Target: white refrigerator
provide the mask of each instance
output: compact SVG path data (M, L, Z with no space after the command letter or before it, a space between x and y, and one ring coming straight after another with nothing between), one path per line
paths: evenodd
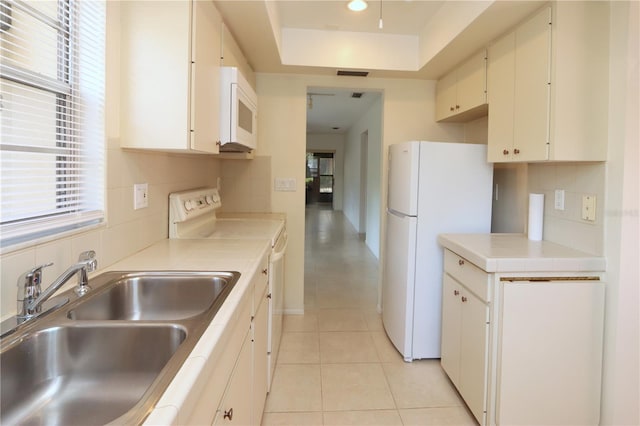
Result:
M439 233L489 233L491 228L492 184L493 167L487 160L487 145L437 142L411 141L389 146L388 203L386 219L386 244L382 290L382 317L385 331L406 362L416 359L440 357L443 251L436 241Z

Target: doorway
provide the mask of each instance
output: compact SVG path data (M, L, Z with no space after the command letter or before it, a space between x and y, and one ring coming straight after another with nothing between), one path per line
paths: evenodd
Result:
M333 201L335 180L334 176L335 170L335 161L333 152L308 152L306 158L306 204L321 204L331 206L333 205Z

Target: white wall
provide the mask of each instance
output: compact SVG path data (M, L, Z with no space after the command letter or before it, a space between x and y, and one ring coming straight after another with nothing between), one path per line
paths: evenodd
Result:
M361 158L362 154L361 147L361 139L362 133L359 134L357 142L354 140L345 141L345 165L344 174L345 178L344 193L344 204L343 211L345 216L358 232L367 232L364 228L366 224L361 223L360 209L361 211L361 198L360 194L361 188L362 173L361 168L363 164ZM376 148L369 142L368 151Z
M640 278L638 263L640 250L639 241L639 178L638 169L640 156L638 119L640 115L639 100L640 4L636 2L611 2L610 62L609 133L608 161L606 171L606 205L604 223L606 234L604 245L607 262L607 287L605 317L605 342L601 425L640 425L640 342L639 286Z
M297 179L299 189L295 192L272 192L272 210L286 213L290 239L286 265L285 309L289 312L303 313L304 307L304 223L305 193L303 184L305 176L304 160L306 152L306 95L308 87L334 87L369 91L374 90L383 92L382 152L378 153L382 170L372 170L381 189L377 199L382 200L376 207L381 218L385 208L386 190L386 147L390 144L413 139L427 139L447 141L461 141L464 136L462 125L435 123L435 81L395 79L355 78L303 75L286 75L257 73L257 89L260 105L258 127L260 142L257 155L271 156L273 176L289 177ZM379 235L384 236L384 223L380 223ZM379 251L383 245L383 241L379 241Z
M221 160L222 176L219 189L222 201L221 212L272 212L271 205L271 192L273 184L271 170L271 158L267 156L256 156L250 160Z
M342 211L344 203L344 191L345 181L344 177L345 145L345 134L306 134L306 145L307 151L326 152L334 152L334 182L333 205L333 210Z
M383 204L381 198L382 186L386 187L386 179L384 183L380 178L383 167L382 160L383 155L386 151L382 144L382 127L384 98L380 96L356 123L352 126L347 135L348 155L348 168L354 176L347 182L348 192L345 197L351 202L349 212L345 211L346 216L356 229L361 229L360 223L360 208L364 208L366 217L365 222L365 244L379 260L381 249L382 211L379 207ZM361 177L360 173L361 161L361 144L363 132L368 132L367 166L366 185L367 190L366 197L366 206L360 206L360 185Z

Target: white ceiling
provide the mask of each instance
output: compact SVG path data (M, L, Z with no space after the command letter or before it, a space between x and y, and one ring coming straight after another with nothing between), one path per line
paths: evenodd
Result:
M308 1L277 1L277 7L281 26L288 28L299 28L335 31L380 32L390 34L398 34L415 35L419 33L433 14L440 8L444 1L417 1L397 0L369 1L369 7L365 10L357 13L351 12L346 7L347 1L337 0ZM381 3L382 5L383 29L379 30L378 26Z
M292 30L306 30L327 43L338 41L343 37L346 45L351 34L360 34L358 40L370 40L370 49L388 62L402 52L385 51L380 43L384 38L413 37L419 41L420 51L415 53L417 66L413 69L391 69L373 62L368 67L366 55L359 55L364 65L353 69L369 71L369 77L437 79L461 61L509 29L544 3L540 1L510 0L382 0L383 30L378 29L381 2L377 0L368 0L369 6L365 11L356 13L347 10L347 0L214 0L226 23L252 68L257 72L335 75L338 68L330 58L325 63L305 65L302 59L294 65L284 65L282 57L287 47L286 33ZM350 98L351 92L343 89L330 90L335 96L313 96L313 108L308 110L308 132L345 132L356 119L360 118L378 94L374 92L365 93L360 100ZM311 56L317 52L325 46L316 46ZM328 89L312 89L316 94ZM333 49L327 49L330 55ZM340 127L337 131L331 127Z
M312 87L308 89L307 106L307 133L345 133L360 118L381 95L379 92L365 92L354 90L319 88ZM354 92L363 93L360 98L351 97ZM311 97L311 105L309 105L309 97Z

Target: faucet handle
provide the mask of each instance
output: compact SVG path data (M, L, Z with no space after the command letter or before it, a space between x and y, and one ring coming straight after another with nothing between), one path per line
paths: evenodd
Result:
M41 283L42 279L42 269L49 266L53 265L53 262L48 262L50 263L40 265L33 268L29 270L20 275L18 279L18 286L23 286L24 284L25 288L32 287L39 287Z
M27 314L26 307L28 303L38 298L41 292L42 274L42 269L49 266L53 265L53 262L50 263L39 265L22 274L18 279L17 311L19 316Z
M90 250L80 253L78 260L79 262L83 262L86 264L87 272L92 272L96 270L97 268L97 259L95 258L96 254L94 250Z

